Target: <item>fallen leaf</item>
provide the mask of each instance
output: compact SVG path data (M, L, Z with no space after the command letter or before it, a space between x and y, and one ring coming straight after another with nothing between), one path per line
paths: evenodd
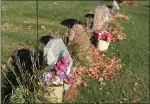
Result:
M47 28L43 25L42 24L41 29L45 30Z
M79 93L79 89L78 91L77 87L70 87L67 91L65 96L64 97L65 100L70 100L74 99L75 95L77 95Z
M142 100L138 98L134 98L132 102L136 103L137 102L141 101Z
M2 71L3 70L7 69L6 68L6 64L1 64Z
M10 64L12 61L12 57L11 57L7 60L7 64Z
M29 29L31 29L33 27L29 25L28 28Z
M9 27L5 26L3 27L6 29Z
M129 20L129 17L127 15L123 17L125 20Z

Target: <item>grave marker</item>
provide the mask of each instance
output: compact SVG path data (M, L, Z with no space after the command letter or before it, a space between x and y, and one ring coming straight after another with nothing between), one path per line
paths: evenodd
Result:
M99 6L101 5L97 6L96 10L95 8L94 17L94 21L93 30L101 30L103 26L104 26L107 21L109 21L110 17L111 17L110 10L109 11L108 7L104 6Z
M60 38L56 39L51 39L44 48L44 56L46 56L47 62L48 65L52 65L56 64L57 61L61 53L63 52L63 57L64 55L67 59L67 60L69 63L66 74L68 75L70 71L70 69L72 66L73 62L71 57L62 39Z
M117 2L115 0L113 1L113 5L112 9L115 10L120 10L120 8Z
M69 41L73 41L71 42L78 44L79 53L81 51L86 51L90 46L90 40L87 34L87 33L82 25L78 24L77 24L73 25L73 26L70 31L69 37Z

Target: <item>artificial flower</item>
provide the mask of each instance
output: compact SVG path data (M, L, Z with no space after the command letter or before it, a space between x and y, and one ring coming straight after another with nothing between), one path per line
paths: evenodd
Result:
M97 31L95 31L99 34L97 34L98 38L98 40L111 41L115 40L114 39L113 35L107 31L105 30L99 32Z
M48 74L43 74L43 79L46 84L47 84L52 80L53 76L53 74L51 73L46 73Z

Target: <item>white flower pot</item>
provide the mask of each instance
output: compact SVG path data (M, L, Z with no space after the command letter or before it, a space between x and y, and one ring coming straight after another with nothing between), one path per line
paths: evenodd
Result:
M98 48L100 51L104 51L108 49L110 42L109 42L102 40L98 40Z

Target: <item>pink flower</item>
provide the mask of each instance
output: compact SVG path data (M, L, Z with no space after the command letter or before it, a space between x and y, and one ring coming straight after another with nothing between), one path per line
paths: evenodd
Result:
M67 65L68 63L66 58L64 57L62 57L61 62L61 63L67 67Z
M55 65L55 69L57 73L65 72L67 68L68 62L67 64L67 59L64 57L62 57L62 59L58 61Z
M98 40L111 41L115 40L114 39L113 35L108 32L105 30L101 31L99 31L98 36ZM97 31L98 33L98 30Z
M94 33L98 35L100 32L100 30L95 30Z

